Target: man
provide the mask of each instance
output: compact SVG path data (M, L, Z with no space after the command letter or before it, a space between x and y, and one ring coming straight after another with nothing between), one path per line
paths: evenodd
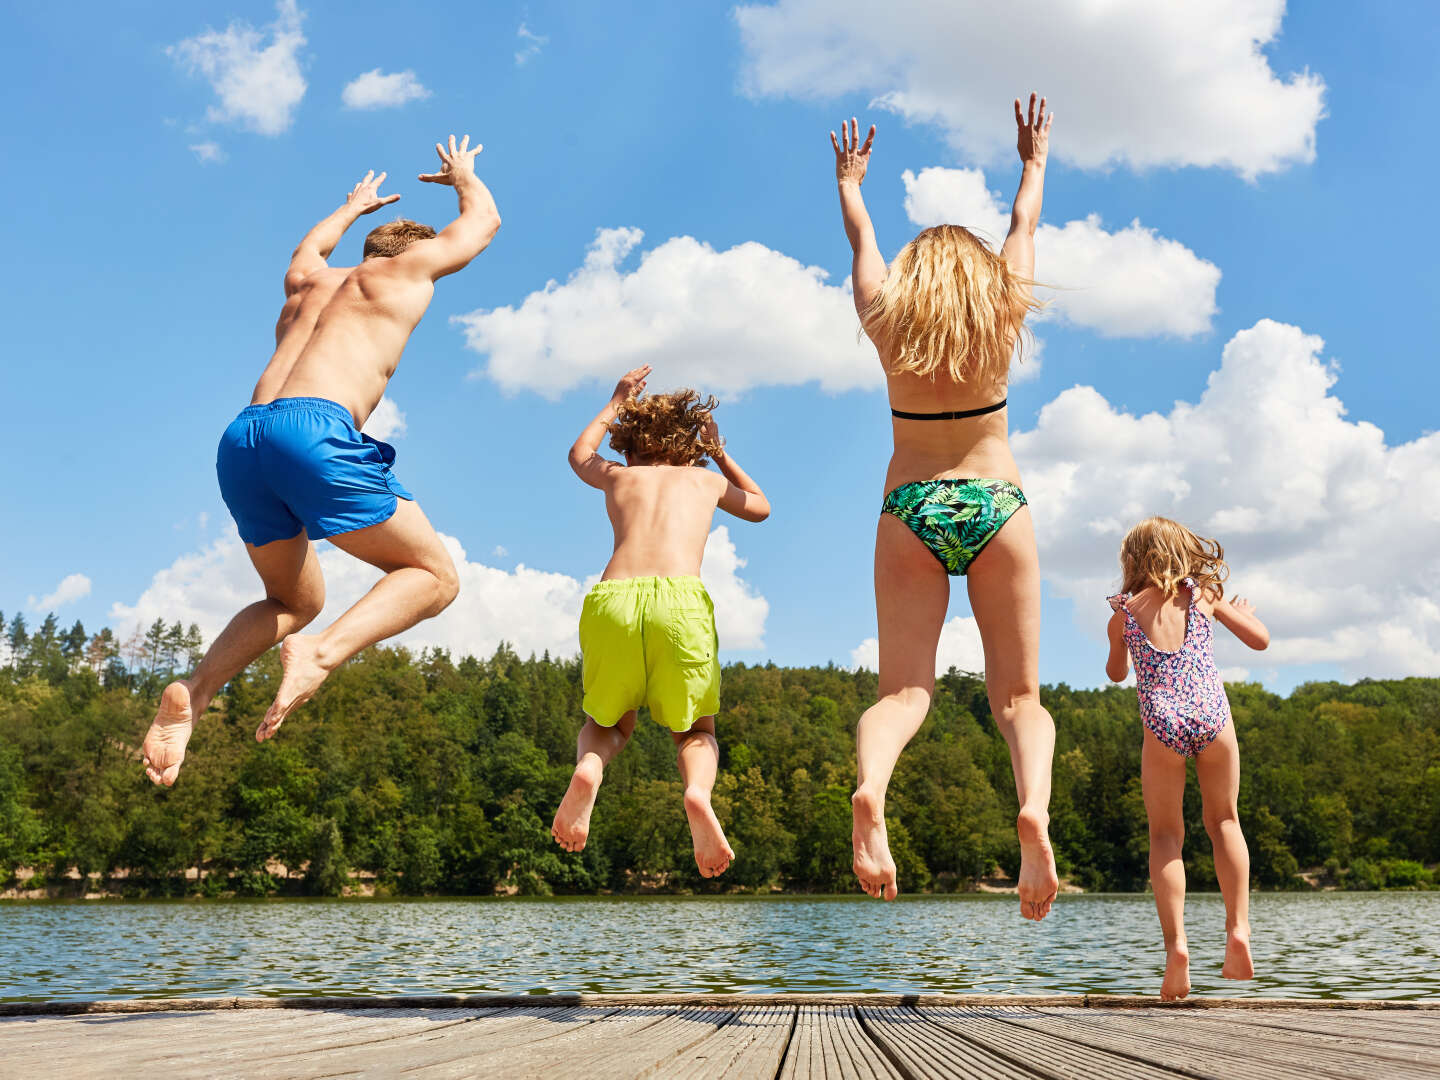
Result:
M175 782L194 723L224 684L279 641L283 673L279 689L255 736L260 742L273 736L291 711L314 694L331 670L365 648L440 613L458 594L458 577L448 553L410 493L392 475L393 448L359 433L397 367L402 351L433 296L434 280L462 269L490 243L501 222L492 196L474 172L475 149L451 136L447 147L436 144L443 168L418 179L455 187L460 213L442 232L403 219L380 226L366 237L363 262L355 268L332 268L324 261L351 223L400 197L378 195L384 175L366 174L341 207L314 227L295 251L285 278L286 301L277 326L277 347L247 407L223 434L216 460L221 492L265 588L267 597L236 614L189 678L167 685L142 749L147 777L167 787ZM324 583L312 542L323 539L385 572L370 592L321 633L298 634L324 606Z

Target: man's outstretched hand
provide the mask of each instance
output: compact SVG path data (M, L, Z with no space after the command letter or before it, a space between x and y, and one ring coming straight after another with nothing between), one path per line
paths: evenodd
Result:
M388 174L382 171L377 178L371 169L362 181L358 182L346 198L346 203L354 208L362 215L371 213L398 200L402 197L398 193L380 197L378 190Z
M448 139L448 149L440 143L436 143L436 150L443 164L441 171L429 174L419 174L420 181L454 186L458 174L474 175L474 159L484 148L479 142L472 150L468 148L469 138L468 134L464 136L458 147L453 133Z

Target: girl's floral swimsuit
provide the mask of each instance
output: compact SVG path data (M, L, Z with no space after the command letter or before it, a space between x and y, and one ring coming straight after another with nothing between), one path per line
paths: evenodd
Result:
M1181 584L1191 592L1184 642L1178 651L1168 652L1154 648L1126 605L1131 593L1118 594L1108 598L1111 608L1125 615L1124 637L1135 668L1141 718L1146 728L1163 744L1187 758L1201 753L1221 732L1231 717L1229 704L1212 653L1212 621L1196 609L1197 591L1193 579L1187 578Z

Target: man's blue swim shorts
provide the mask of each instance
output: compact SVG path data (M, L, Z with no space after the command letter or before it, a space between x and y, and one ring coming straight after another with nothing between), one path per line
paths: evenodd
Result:
M303 529L313 541L384 522L394 514L398 497L413 501L413 496L390 472L396 454L392 446L358 432L348 409L329 399L296 397L246 407L222 434L217 455L217 471L221 493L245 543L258 546L295 536Z

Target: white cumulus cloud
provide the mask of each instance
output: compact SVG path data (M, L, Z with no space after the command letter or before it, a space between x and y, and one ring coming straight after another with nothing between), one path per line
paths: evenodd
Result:
M1035 89L1046 92L1058 112L1051 152L1084 168L1122 162L1135 167L1178 166L1221 167L1249 177L1314 160L1316 125L1323 115L1324 81L1310 71L1276 74L1263 50L1280 34L1285 0L1216 0L1207 4L1156 3L1151 0L1016 0L1008 4L890 0L881 12L868 0L779 0L772 4L744 4L735 11L746 56L744 78L750 93L829 100L864 92L908 120L938 125L960 152L988 162L1013 151L1014 125L1008 99Z
M412 101L425 99L431 96L431 91L422 85L412 69L384 75L379 67L358 76L344 87L341 94L343 104L349 109L375 109L400 106Z
M936 651L936 675L943 674L953 667L966 672L980 673L984 671L984 654L977 623L972 616L956 616L943 624ZM878 637L864 639L851 653L851 668L879 671L879 648Z
M717 392L740 392L755 386L817 383L827 391L882 387L883 379L873 346L856 338L858 323L849 289L826 284L827 272L751 241L721 252L689 236L675 237L644 253L633 270L621 267L644 237L638 228L599 229L582 265L562 284L552 280L518 304L454 317L465 331L468 346L488 358L480 371L508 390L530 389L551 399L590 380L611 381L637 364L652 363L665 383L697 385Z
M185 71L202 76L209 82L219 101L207 113L212 120L237 122L246 129L265 135L277 135L288 129L308 86L301 70L299 52L307 42L301 30L302 14L294 0L279 0L276 19L261 31L240 20L232 21L224 31L207 30L166 49Z
M1057 288L1039 291L1049 306L1039 318L1055 317L1110 337L1193 336L1209 330L1216 309L1215 294L1222 272L1177 241L1160 236L1136 220L1118 232L1105 231L1097 214L1061 225L1040 224L1036 234L1036 279ZM946 223L965 225L999 246L1009 229L1009 209L998 194L988 190L982 170L930 167L917 174L907 169L902 176L906 190L905 209L911 222L922 227Z
M405 414L389 396L383 396L364 424L362 431L373 438L384 441L403 436L407 428Z
M52 592L42 597L29 596L27 602L30 609L34 611L50 611L64 606L89 595L92 589L92 580L82 573L72 573L63 578Z

